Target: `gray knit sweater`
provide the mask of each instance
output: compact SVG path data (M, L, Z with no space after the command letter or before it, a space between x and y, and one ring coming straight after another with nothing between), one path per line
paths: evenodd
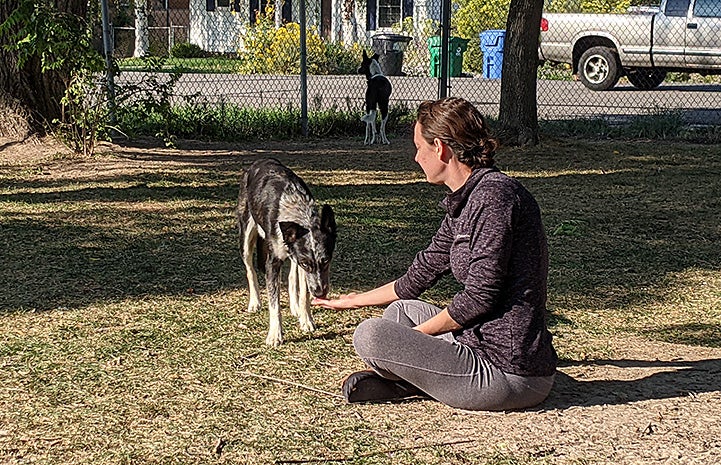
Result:
M546 323L546 306L548 263L548 250L539 207L532 195L517 181L494 169L475 169L463 187L448 195L440 204L447 213L428 247L417 255L406 273L395 283L395 292L402 299L415 299L437 282L440 277L450 271L464 287L447 306L450 316L463 328L453 334L457 341L470 347L505 372L522 376L549 376L555 372L557 358Z

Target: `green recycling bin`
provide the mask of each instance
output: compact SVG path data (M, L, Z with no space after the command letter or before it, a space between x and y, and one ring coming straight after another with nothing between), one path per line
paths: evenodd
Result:
M449 60L448 69L449 73L449 77L460 77L462 73L463 55L467 47L469 40L458 37L450 37L448 42ZM428 43L430 55L430 77L440 77L441 49L441 36L433 36L428 39Z

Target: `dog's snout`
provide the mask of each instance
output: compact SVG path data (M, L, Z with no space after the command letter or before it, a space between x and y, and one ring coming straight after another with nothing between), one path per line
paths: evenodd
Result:
M322 285L313 287L310 291L313 296L319 298L325 298L329 292L330 288L330 284L324 284Z

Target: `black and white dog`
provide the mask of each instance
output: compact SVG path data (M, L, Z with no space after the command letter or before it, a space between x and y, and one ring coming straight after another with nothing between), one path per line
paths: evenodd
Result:
M253 255L258 247L258 267L265 267L270 322L266 345L277 346L283 342L280 306L280 282L281 268L286 259L290 258L288 289L291 313L298 318L301 329L307 332L315 331L315 326L310 308L309 293L317 297L325 297L330 289L329 277L330 265L336 241L336 225L333 209L324 204L320 214L310 191L303 180L277 160L271 158L256 161L245 172L241 181L236 212L240 234L242 258L245 265L249 289L248 311L253 312L261 309L258 279L253 263Z
M391 82L383 74L378 59L379 55L375 54L369 58L364 49L362 63L358 70L358 74L365 74L367 81L367 87L365 97L365 103L366 113L361 119L366 125L366 132L364 144L367 145L375 143L377 134L376 125L376 107L380 110L381 115L380 136L380 143L391 144L387 138L385 130L388 118L389 100L392 90Z

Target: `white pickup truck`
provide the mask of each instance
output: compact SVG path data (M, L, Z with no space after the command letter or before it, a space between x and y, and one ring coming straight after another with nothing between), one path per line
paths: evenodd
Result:
M613 88L624 74L634 87L646 90L658 87L664 80L668 71L692 72L703 74L721 74L721 0L662 0L660 7L643 7L632 9L626 14L600 14L544 13L541 25L541 40L539 48L539 58L543 61L571 64L573 71L584 85L590 89L599 91Z

